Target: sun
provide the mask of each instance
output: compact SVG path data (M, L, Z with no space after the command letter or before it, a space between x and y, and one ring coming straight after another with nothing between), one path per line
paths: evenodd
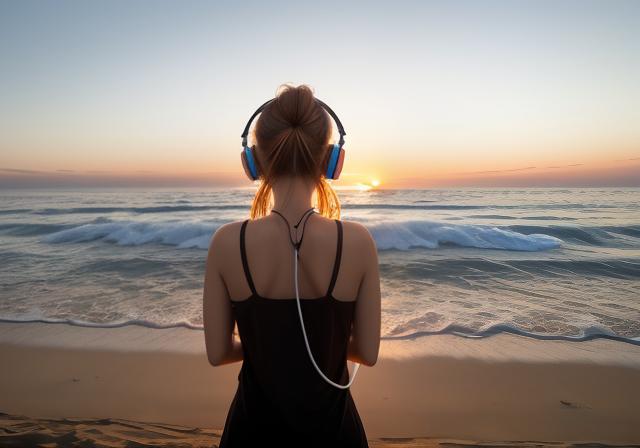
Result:
M368 191L374 189L375 189L380 186L381 182L377 179L372 179L368 182L360 182L355 185L355 188L361 191Z

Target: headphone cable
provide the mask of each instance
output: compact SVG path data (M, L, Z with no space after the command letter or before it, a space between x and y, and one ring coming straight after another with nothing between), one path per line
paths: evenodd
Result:
M308 220L308 217L315 212L313 208L306 211L295 226L296 230L302 221L303 218L307 217L304 222L302 230L302 235L299 242L295 243L291 237L291 232L288 220L279 212L273 209L271 210L284 219L289 229L289 234L290 240L294 248L294 282L297 305L301 326L307 350L313 365L317 371L326 382L340 389L348 389L352 384L355 379L360 364L356 362L350 379L346 385L342 385L335 382L328 378L321 370L317 364L313 356L307 336L302 313L299 293L298 274L298 268L299 250L304 234L304 229ZM308 212L313 211L312 213Z

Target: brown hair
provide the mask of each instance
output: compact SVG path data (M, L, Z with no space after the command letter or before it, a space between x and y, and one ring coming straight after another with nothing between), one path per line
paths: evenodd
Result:
M272 206L272 183L277 177L285 175L299 176L311 179L315 182L315 196L318 210L321 215L333 219L340 219L340 206L337 194L323 176L329 153L328 149L332 131L331 117L315 99L312 88L303 84L297 87L283 83L278 89L275 99L263 109L256 123L254 131L254 140L257 144L255 161L260 173L260 184L253 200L250 215L252 220L266 215Z

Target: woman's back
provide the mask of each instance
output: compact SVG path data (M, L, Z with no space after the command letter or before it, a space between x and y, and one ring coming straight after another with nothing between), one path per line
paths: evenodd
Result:
M313 367L304 342L293 285L293 252L286 224L278 216L269 216L264 219L231 224L226 232L229 239L226 268L222 275L230 293L229 297L242 343L244 358L237 391L228 414L220 446L245 446L263 439L264 433L279 433L278 443L311 446L314 440L320 446L368 446L364 429L349 390L336 388L324 381ZM313 215L308 219L299 253L300 304L310 348L318 367L333 381L343 385L349 381L347 358L359 287L366 265L360 256L363 252L359 241L361 230L357 224L331 220Z
M278 300L295 298L293 271L294 256L286 225L281 218L272 214L264 218L247 222L245 240L248 266L256 290L261 296ZM307 220L302 243L299 250L299 286L301 299L306 300L320 297L325 295L332 277L338 241L338 229L335 221L313 213ZM363 233L363 227L356 222L341 221L343 232L340 268L334 289L334 297L341 301L356 301L359 286L368 264L362 257L367 235ZM227 262L222 271L231 301L240 301L249 297L252 293L244 272L239 244L242 222L236 222L229 225L225 255ZM293 231L290 236L295 237Z

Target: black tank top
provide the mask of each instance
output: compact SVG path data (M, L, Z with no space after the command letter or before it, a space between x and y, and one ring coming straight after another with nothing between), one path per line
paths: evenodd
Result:
M227 416L219 448L264 446L271 442L277 446L318 447L368 447L365 431L349 389L339 389L326 382L315 369L311 361L305 344L295 298L278 299L262 297L257 293L249 268L245 244L246 220L241 226L240 246L243 268L251 294L247 300L230 301L241 339L244 359L238 377L238 386ZM332 277L325 296L312 299L299 298L309 344L315 360L322 372L333 381L343 385L348 383L347 352L356 301L339 301L332 294L339 273L342 248L342 223L335 219L338 234L337 247Z

